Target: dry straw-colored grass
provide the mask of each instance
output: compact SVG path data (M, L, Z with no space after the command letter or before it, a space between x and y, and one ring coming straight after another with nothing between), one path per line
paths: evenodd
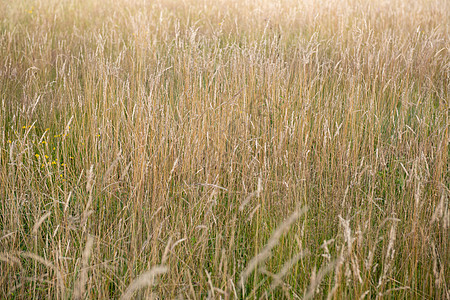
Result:
M449 0L340 1L166 0L26 0L0 2L0 298L16 299L110 299L114 298L193 299L295 299L312 298L345 299L392 298L449 299L449 164Z

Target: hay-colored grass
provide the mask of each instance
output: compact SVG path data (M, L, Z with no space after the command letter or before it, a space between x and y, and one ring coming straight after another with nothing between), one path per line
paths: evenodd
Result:
M122 298L185 299L300 299L305 298L352 299L390 298L449 299L449 150L450 4L444 0L341 1L165 0L40 0L0 1L0 299L115 299ZM297 212L303 207L309 208L301 215Z

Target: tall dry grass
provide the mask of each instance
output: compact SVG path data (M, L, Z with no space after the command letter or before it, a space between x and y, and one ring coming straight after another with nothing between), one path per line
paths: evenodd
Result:
M241 299L321 298L336 299L393 298L449 299L449 96L449 2L444 0L344 1L270 1L72 0L0 1L0 298L66 298Z

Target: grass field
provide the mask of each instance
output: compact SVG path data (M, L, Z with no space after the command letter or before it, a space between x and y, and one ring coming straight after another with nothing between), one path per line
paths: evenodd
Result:
M450 206L449 140L450 2L443 0L342 1L160 0L29 0L0 2L0 299L368 299L450 299Z

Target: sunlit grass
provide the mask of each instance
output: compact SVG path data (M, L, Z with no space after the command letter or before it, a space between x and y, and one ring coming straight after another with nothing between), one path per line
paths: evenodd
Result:
M448 114L449 58L449 4L445 1L397 0L386 2L360 1L183 1L80 1L32 0L28 1L0 1L0 270L0 298L72 298L237 299L280 299L449 298L448 274L449 248L449 118Z

